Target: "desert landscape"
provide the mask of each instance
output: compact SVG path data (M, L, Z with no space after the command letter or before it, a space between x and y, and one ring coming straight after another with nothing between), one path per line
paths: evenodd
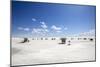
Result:
M14 66L19 65L23 65L38 64L56 63L71 62L89 61L94 61L95 59L95 38L92 38L94 40L91 40L91 38L79 38L75 37L75 38L68 37L70 38L66 38L66 42L65 44L61 44L61 42L60 38L54 37L53 39L49 37L50 38L26 38L29 40L23 43L24 39L25 38L12 38L12 65ZM68 45L69 43L70 40L70 45Z
M74 62L80 62L91 61L95 61L95 46L96 26L96 8L95 6L83 5L65 4L55 3L29 2L22 1L18 0L14 0L13 2L12 0L12 10L11 37L11 66L28 65L48 64L57 63L62 63L67 62L65 63Z

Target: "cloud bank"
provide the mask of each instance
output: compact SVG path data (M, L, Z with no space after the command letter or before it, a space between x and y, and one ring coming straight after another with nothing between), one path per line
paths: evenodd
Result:
M29 28L18 27L18 30L27 31L29 31L31 29Z

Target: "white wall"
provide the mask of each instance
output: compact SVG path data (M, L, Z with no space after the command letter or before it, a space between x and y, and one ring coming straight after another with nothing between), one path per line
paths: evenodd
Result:
M96 5L96 1L94 0L18 0L21 1L35 1L44 2L48 2L61 3L66 3L79 4L85 4L92 5Z
M0 67L9 67L9 62L10 64L9 60L10 62L10 35L9 37L10 33L10 0L0 0ZM80 4L93 5L97 5L97 28L96 26L97 30L97 54L96 58L97 56L97 61L95 62L77 63L63 64L50 65L34 66L35 67L99 67L100 63L100 37L99 39L100 35L100 29L99 31L100 27L100 8L99 10L100 6L100 3L99 2L100 0L97 0L97 2L94 1L96 0L36 0L34 1L39 1L54 2L65 3ZM32 66L27 66L30 67Z

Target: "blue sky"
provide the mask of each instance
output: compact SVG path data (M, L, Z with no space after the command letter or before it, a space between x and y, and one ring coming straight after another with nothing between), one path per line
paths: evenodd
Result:
M91 35L92 34L95 32L95 24L96 18L95 20L96 9L95 11L96 7L94 6L86 6L80 5L64 4L53 4L47 3L31 2L14 1L12 3L12 35L15 37L36 37L49 36L47 37L55 36L53 37L58 36L60 37L65 36L72 36L76 34Z

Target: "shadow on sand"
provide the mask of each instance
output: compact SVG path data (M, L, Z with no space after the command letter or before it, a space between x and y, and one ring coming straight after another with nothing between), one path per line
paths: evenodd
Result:
M19 53L21 50L16 48L12 48L12 55Z

